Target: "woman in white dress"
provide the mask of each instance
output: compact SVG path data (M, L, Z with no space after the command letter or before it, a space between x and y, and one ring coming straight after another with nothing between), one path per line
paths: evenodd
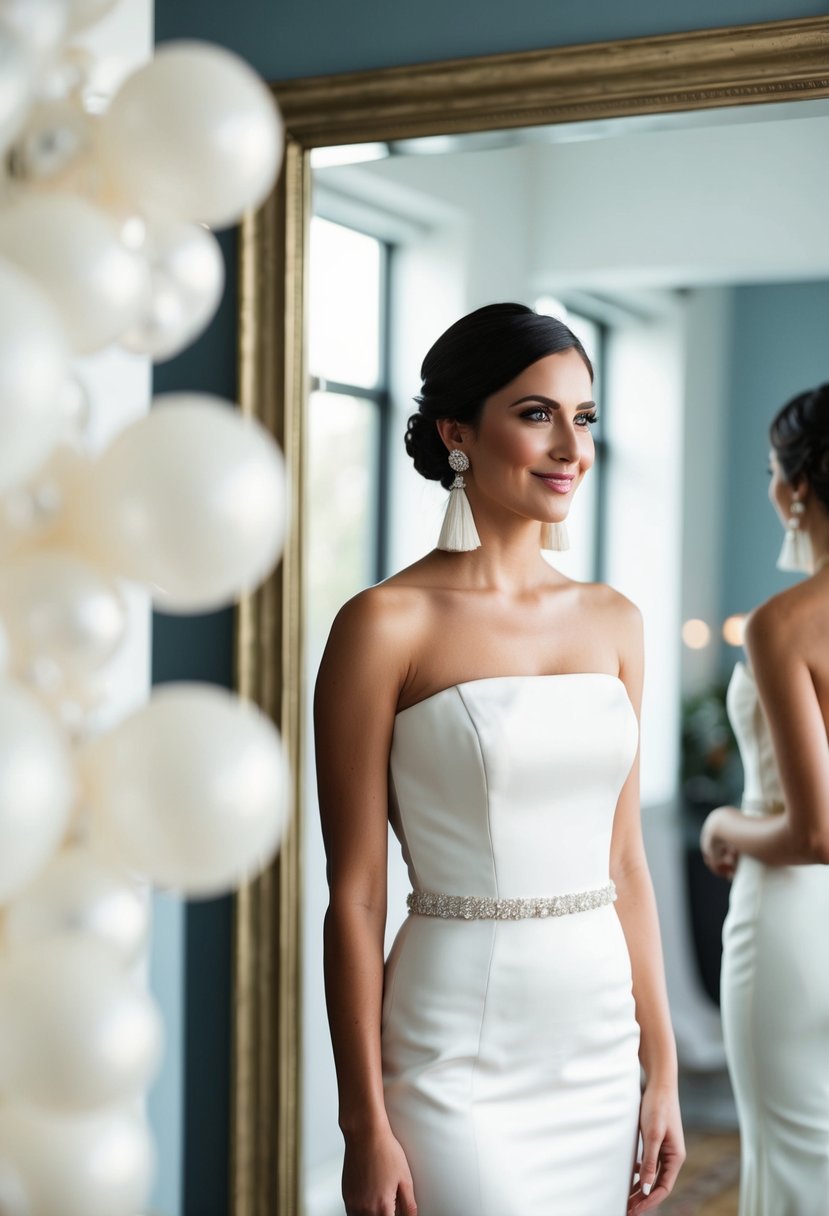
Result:
M792 399L771 425L770 498L787 531L779 566L811 575L754 610L747 623L745 642L749 664L738 663L729 687L728 706L746 772L742 809L720 807L704 823L701 844L707 863L715 873L734 878L723 936L722 1010L725 1041L741 1130L740 1216L825 1216L829 1208L829 868L829 475L829 384Z
M542 559L540 545L564 547L561 532L573 495L594 461L592 369L581 344L564 324L516 304L481 308L450 327L425 358L420 406L405 436L417 470L452 489L439 546L415 564L347 603L336 619L321 666L314 700L319 792L331 888L325 927L326 988L346 1149L342 1190L348 1216L636 1216L656 1208L671 1189L684 1154L678 1106L675 1050L667 1006L656 912L639 829L637 753L643 651L639 613L625 598L605 586L574 583ZM413 880L409 915L383 967L388 820L392 820Z

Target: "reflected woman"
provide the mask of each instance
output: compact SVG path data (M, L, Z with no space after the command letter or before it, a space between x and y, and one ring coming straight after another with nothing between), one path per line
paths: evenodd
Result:
M739 1113L742 1153L740 1216L825 1216L829 1202L829 868L829 502L829 385L801 394L785 405L771 424L770 499L787 528L780 566L812 575L754 610L745 628L749 666L738 663L728 689L728 707L746 771L742 811L727 806L711 812L703 827L701 846L712 871L734 879L723 936L722 1013L728 1060Z
M666 1000L657 918L640 832L637 760L643 648L638 610L608 586L576 584L542 558L539 542L561 546L561 526L594 458L591 364L579 341L563 323L513 303L481 308L451 326L425 356L419 412L411 418L405 442L419 472L450 487L450 504L438 547L413 565L345 604L334 624L321 665L315 701L319 794L331 888L325 927L326 988L346 1148L343 1190L348 1216L555 1216L620 1216L650 1212L670 1193L684 1154L678 1106L675 1050ZM383 968L388 819L398 836L411 876L410 913Z

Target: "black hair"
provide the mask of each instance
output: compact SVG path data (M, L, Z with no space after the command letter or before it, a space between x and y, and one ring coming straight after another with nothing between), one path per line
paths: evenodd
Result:
M771 423L769 433L770 441L785 480L791 484L803 477L825 509L829 510L829 382L797 395L782 407Z
M478 421L486 399L507 385L529 366L545 356L573 349L578 352L593 379L593 368L581 342L562 321L515 303L499 303L482 307L458 320L441 335L424 358L421 370L422 388L417 398L419 410L409 418L405 439L406 449L419 473L449 488L455 475L448 465L447 450L435 424L438 419L451 419L474 426Z

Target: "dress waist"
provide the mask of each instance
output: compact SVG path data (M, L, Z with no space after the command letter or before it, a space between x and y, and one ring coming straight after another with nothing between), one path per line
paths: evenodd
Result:
M441 894L413 890L407 897L407 905L411 913L443 918L512 920L555 917L602 907L613 902L617 898L615 884L611 881L604 886L589 890L546 897L499 899L494 897Z
M783 802L778 800L755 798L743 798L741 805L741 809L746 815L757 817L762 817L779 814L782 814L785 808Z

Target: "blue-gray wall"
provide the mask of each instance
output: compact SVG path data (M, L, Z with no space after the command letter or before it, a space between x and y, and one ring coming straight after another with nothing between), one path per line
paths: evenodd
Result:
M707 0L669 5L663 0L581 0L521 0L506 7L501 0L396 0L156 0L156 36L159 43L175 38L199 38L216 42L239 52L270 80L520 50L826 14L829 4L812 0ZM186 1109L183 1181L171 1169L165 1144L165 1195L174 1196L181 1184L184 1216L225 1216L227 1211L228 1059L230 936L230 901L213 901L189 908L186 919L184 1098ZM193 678L229 683L232 677L232 621L228 612L196 620L157 617L154 634L154 679ZM232 396L235 390L234 256L232 235L224 240L228 262L228 289L222 311L205 337L183 356L157 369L156 391L197 388ZM747 578L736 581L742 608L756 585ZM178 1204L160 1205L165 1216L179 1216ZM743 516L733 521L735 538L742 533ZM175 1101L174 1079L166 1097ZM750 461L739 472L748 479Z
M826 14L829 8L818 0L698 0L670 4L662 0L581 0L522 0L506 6L498 0L351 0L178 0L156 0L158 41L174 37L200 37L221 43L246 57L266 78L279 79L539 48Z
M775 565L782 540L782 528L768 500L768 424L781 405L799 392L829 379L829 282L745 286L735 289L731 354L728 444L724 561L722 576L722 616L749 611L770 595L790 585L798 576L779 573Z

